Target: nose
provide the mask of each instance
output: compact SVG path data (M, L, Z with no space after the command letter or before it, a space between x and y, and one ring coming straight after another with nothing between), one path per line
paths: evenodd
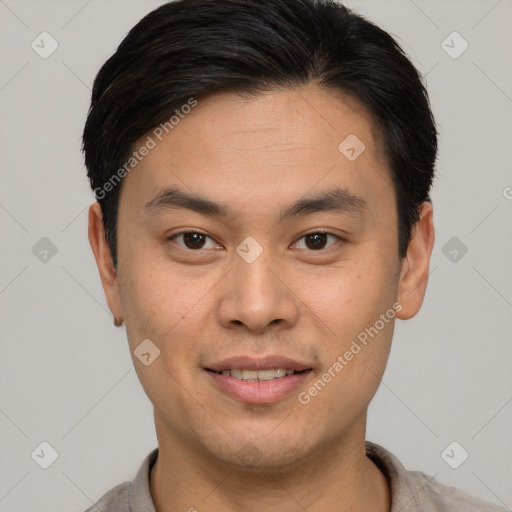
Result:
M293 285L288 274L284 272L278 261L271 259L268 251L264 251L258 258L249 263L236 255L233 270L227 274L222 285L221 297L218 309L219 319L222 327L231 328L246 329L255 333L262 333L268 330L288 328L292 326L297 322L299 313L299 300L293 291Z

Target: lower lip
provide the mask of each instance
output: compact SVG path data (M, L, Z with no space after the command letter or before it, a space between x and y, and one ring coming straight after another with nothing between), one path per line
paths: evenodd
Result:
M277 402L289 395L303 384L305 380L309 377L311 370L298 373L268 381L245 381L237 378L216 373L212 371L204 370L211 376L218 388L227 394L240 401L253 404L269 404Z

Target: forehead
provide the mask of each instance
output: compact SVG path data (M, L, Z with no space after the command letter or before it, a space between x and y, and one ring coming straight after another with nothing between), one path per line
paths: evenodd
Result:
M181 141L190 135L188 128L191 123L195 124L193 130L196 141L216 139L216 150L224 148L241 152L285 149L292 150L301 149L306 150L315 141L315 149L326 149L339 148L336 143L341 136L353 133L363 140L371 152L377 149L376 139L377 127L368 109L351 94L313 85L240 96L231 92L214 94L200 100L193 113L181 121ZM272 137L280 137L273 142ZM243 146L238 145L239 141L243 142ZM261 146L262 141L268 145Z
M249 204L262 206L271 197L282 197L284 202L305 194L309 190L336 184L360 196L377 197L385 188L388 195L394 193L389 174L379 152L376 137L377 129L367 109L350 95L343 95L318 86L309 86L263 93L242 97L235 93L221 93L197 100L197 105L188 114L180 116L179 122L156 137L153 130L139 140L139 147L151 137L156 144L125 179L133 184L129 188L145 203L165 186L175 184L190 192L208 196L215 190L215 199L248 208Z

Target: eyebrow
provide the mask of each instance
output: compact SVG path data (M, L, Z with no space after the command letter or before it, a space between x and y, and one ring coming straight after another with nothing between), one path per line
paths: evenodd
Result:
M362 198L340 187L336 187L321 192L311 197L303 197L280 211L279 221L287 220L292 218L301 217L320 212L331 212L353 214L362 214L368 207L367 202ZM225 203L217 203L196 194L186 192L175 187L168 187L161 191L144 205L144 210L150 214L155 215L179 209L187 209L206 216L229 219L236 216Z

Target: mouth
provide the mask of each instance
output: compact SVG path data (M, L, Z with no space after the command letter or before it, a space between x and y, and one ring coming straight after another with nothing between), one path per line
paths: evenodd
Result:
M309 369L299 370L280 368L259 370L239 369L229 369L218 371L206 368L206 370L225 376L230 376L244 381L253 382L270 381L287 377L288 376L309 371Z
M235 357L217 364L210 365L204 369L211 379L216 390L240 402L262 405L276 403L291 395L300 388L313 372L313 368L290 359L279 357L270 357L258 359L243 357Z

